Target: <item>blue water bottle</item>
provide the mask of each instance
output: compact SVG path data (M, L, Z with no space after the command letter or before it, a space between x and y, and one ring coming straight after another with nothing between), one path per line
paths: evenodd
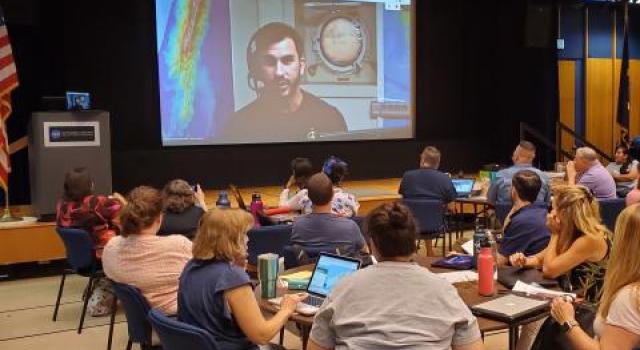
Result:
M228 197L228 193L225 191L220 191L219 194L218 198L216 202L216 207L221 208L230 208L231 206L231 204Z
M474 268L477 268L477 259L480 252L482 242L487 238L486 230L484 228L480 223L479 218L476 218L475 224L475 228L473 238L473 255L472 264Z

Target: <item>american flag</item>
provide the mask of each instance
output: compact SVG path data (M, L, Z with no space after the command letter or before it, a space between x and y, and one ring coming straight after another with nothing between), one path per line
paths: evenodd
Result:
M18 85L18 79L7 28L5 24L4 13L0 7L0 120L0 185L6 192L8 189L8 176L11 171L9 147L6 122L12 112L11 101L11 93Z

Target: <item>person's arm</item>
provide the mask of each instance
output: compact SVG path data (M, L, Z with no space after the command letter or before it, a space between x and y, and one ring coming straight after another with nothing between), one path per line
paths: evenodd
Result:
M542 266L543 275L547 278L556 278L566 273L582 263L594 257L598 251L597 241L584 237L579 238L570 246L568 250L560 254L556 254L557 242L558 242L557 235L552 235Z
M578 350L606 350L631 349L640 342L640 336L621 327L605 324L601 335L599 341L592 338L578 325L571 328L566 335L573 347ZM575 312L572 304L560 298L556 298L552 303L551 315L559 324L563 324L567 322L575 322Z
M546 252L550 248L547 246L544 250L534 255L527 257L522 252L518 252L509 256L509 260L512 266L521 267L534 268L538 268L542 266Z
M335 348L326 348L319 345L311 339L309 339L307 347L307 350L332 350Z
M618 182L630 182L635 181L638 177L638 168L637 170L636 162L635 162L630 165L629 164L630 169L628 174L612 174L615 181Z
M575 185L576 183L576 179L577 173L575 167L575 162L573 161L568 161L566 167L566 171L567 181L569 185Z
M207 212L208 210L205 200L205 195L202 189L198 183L196 186L196 190L194 194L199 206L203 209L204 212Z
M479 339L469 344L461 345L452 345L452 350L484 350L484 345L481 339Z
M284 188L281 193L279 199L279 206L288 206L289 196L290 189L288 188Z
M255 296L251 288L247 284L239 287L227 290L223 293L230 307L231 312L245 335L254 343L262 345L268 344L284 325L295 310L298 303L306 298L306 294L290 294L283 296L279 311L269 320L265 320L256 301Z

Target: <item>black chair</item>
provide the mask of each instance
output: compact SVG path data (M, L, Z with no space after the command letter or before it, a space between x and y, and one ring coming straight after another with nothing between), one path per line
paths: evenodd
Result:
M441 237L443 238L442 253L443 257L445 255L446 245L446 239L447 227L445 219L445 215L446 209L444 204L438 200L412 198L412 199L405 198L401 201L410 209L416 220L418 225L418 231L420 235L419 240L423 240L427 243L432 240ZM431 249L427 245L427 254Z
M248 248L248 262L250 265L257 266L257 259L258 255L266 253L274 253L283 256L284 254L284 247L289 243L292 230L292 225L274 225L272 226L264 226L251 229L247 234L249 239Z
M513 205L512 202L508 202L504 201L506 202L496 202L494 206L494 210L495 212L496 218L502 226L503 224L504 226L504 221L509 213Z
M127 350L131 350L132 343L139 343L142 350L148 350L153 349L151 341L151 327L147 316L150 310L150 306L145 298L138 289L128 284L118 283L114 281L113 286L116 296L123 306L128 326L128 335L129 339L127 345ZM113 311L109 334L112 334L115 314L115 310Z
M89 278L83 296L84 300L77 332L80 334L82 331L88 302L93 292L97 279L104 276L101 265L95 256L94 245L94 241L89 232L81 229L57 227L56 231L62 240L65 246L67 263L71 269L64 268L63 270L53 315L53 321L56 321L67 274L74 273Z
M625 207L626 203L624 198L616 198L614 199L604 199L598 200L600 207L600 212L603 223L613 232L615 228L615 224L618 216Z
M156 309L152 309L148 314L148 318L153 328L157 332L162 344L163 350L182 350L186 349L193 350L216 350L220 349L216 344L214 337L210 333L205 330L176 320L166 316L160 311Z

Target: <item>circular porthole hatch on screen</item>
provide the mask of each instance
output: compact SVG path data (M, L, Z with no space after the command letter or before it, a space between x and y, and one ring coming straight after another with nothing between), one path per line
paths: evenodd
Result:
M367 31L362 22L355 18L350 18L343 16L337 16L328 19L321 26L317 40L319 50L317 50L324 64L330 69L336 72L345 73L357 73L365 56L367 48Z

